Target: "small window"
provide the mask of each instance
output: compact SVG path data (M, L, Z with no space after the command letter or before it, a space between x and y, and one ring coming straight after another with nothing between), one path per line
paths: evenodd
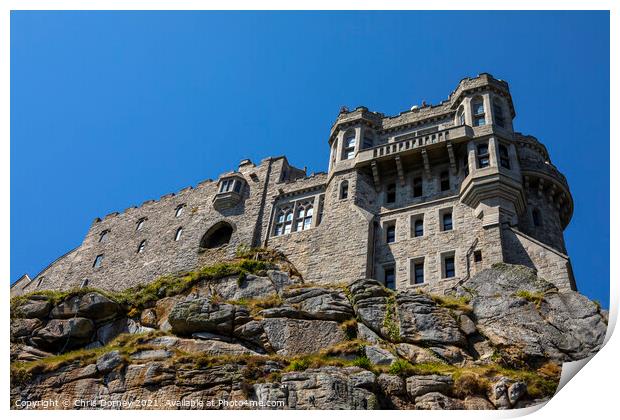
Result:
M109 231L107 230L105 230L100 233L99 241L100 243L105 242L107 241L108 233Z
M354 132L349 132L345 135L344 140L343 159L348 160L346 159L351 159L355 156L356 137Z
M481 126L486 124L485 116L484 105L482 98L476 98L472 103L473 125L476 126Z
M493 111L494 123L499 126L501 127L505 127L505 122L502 105L498 99L494 99L493 102Z
M43 282L45 278L44 275L42 278L41 276L38 280L37 285L36 287L39 288Z
M510 161L508 149L505 144L499 144L499 155L500 165L506 169L510 169Z
M80 289L86 288L88 286L89 282L89 280L88 279L84 279L81 283L80 285Z
M474 262L481 262L482 260L482 254L481 250L477 250L475 251L474 252Z
M184 204L177 206L175 213L175 217L179 217L183 214L185 206Z
M395 272L394 267L390 266L391 267L385 267L384 270L384 283L385 287L390 289L395 290Z
M233 179L224 179L221 181L219 193L225 193L230 191L233 189L233 185L234 181Z
M450 189L450 181L449 172L447 171L442 171L440 175L440 190L442 191L446 191Z
M391 243L395 242L395 224L391 224L386 227L386 243Z
M347 199L348 197L348 181L343 181L340 186L340 190L339 197L341 199Z
M145 249L146 244L146 240L142 240L139 245L137 251L137 253L143 253Z
M413 196L416 197L421 197L423 194L423 181L421 177L417 177L413 179Z
M477 145L477 152L478 168L483 168L488 167L490 163L489 158L489 156L488 143L482 143Z
M444 257L444 278L448 278L455 277L455 265L454 256L452 255L453 256L448 256Z
M534 226L538 227L542 226L542 222L540 212L538 209L534 209L532 212L532 217Z
M145 218L138 220L136 227L136 231L137 231L141 230L144 226L146 220Z
M423 219L420 218L420 219L415 220L414 225L414 237L419 237L423 236L424 232L424 227Z
M415 261L413 263L413 278L414 284L420 284L424 283L424 261L422 258L421 260Z
M103 254L98 254L95 259L93 264L93 268L97 268L101 267L101 266L104 256Z
M179 241L182 235L183 229L182 227L179 227L176 232L175 234L174 241Z
M442 231L449 231L453 229L453 227L452 212L444 212L442 216Z
M396 186L395 182L387 185L386 190L386 203L395 203L396 199Z

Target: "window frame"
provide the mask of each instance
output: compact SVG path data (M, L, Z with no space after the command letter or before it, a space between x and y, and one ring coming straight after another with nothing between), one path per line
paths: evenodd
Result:
M355 150L357 143L357 137L355 131L347 131L343 136L343 149L342 160L348 160L355 158Z
M383 285L387 288L391 290L396 290L396 273L395 264L385 264L382 266L383 276ZM390 283L392 283L394 288L390 288L388 284L388 273L389 273L391 272L392 279Z
M97 255L93 263L92 268L96 269L101 268L104 257L104 254L102 253Z
M424 191L423 184L424 184L422 176L414 176L412 183L412 193L414 198L418 198L423 197L424 193ZM418 187L419 189L419 195L416 190ZM416 181L420 181L417 184Z
M184 211L186 205L185 204L181 204L177 206L175 210L175 218L177 218L183 215Z
M144 253L146 246L147 241L148 240L144 239L139 243L138 248L136 253L139 254L140 254Z
M174 241L177 242L179 241L182 235L183 231L183 227L179 227L175 232Z
M509 148L503 143L499 143L498 146L498 153L500 164L500 166L504 168L509 170L511 169L510 158Z
M421 285L426 283L425 268L425 257L410 258L410 267L411 273L410 280L410 284L414 286ZM419 272L418 269L421 269L421 276ZM417 281L421 278L421 281Z
M345 180L340 183L339 192L339 198L340 200L344 200L348 199L349 185L348 181L346 180Z
M440 192L450 191L451 189L451 182L449 170L444 170L440 172L439 181L439 188Z
M386 185L385 190L385 204L396 204L397 189L395 181L394 183L390 183Z
M490 164L489 141L484 141L476 144L476 152L477 168L480 169L486 168L491 166ZM484 148L485 152L481 152L481 148ZM486 160L486 164L482 164L483 160Z

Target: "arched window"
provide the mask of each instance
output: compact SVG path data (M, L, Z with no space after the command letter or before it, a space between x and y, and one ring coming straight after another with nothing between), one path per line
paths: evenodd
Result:
M457 125L465 125L465 115L463 106L460 106L457 112L457 122L456 120Z
M175 234L174 241L179 241L182 235L183 229L182 227L179 227L176 232Z
M100 233L99 240L100 243L105 241L106 243L109 230L105 230Z
M299 203L297 209L297 214L295 226L295 230L298 231L309 229L312 225L313 209L311 202Z
M185 206L185 204L180 204L182 205L177 206L175 213L175 217L179 217L183 214Z
M503 112L503 109L501 101L497 98L494 98L493 103L493 113L494 123L499 126L501 127L505 127L505 120Z
M481 126L486 124L484 106L484 102L482 97L477 97L472 100L472 106L473 126Z
M355 152L356 140L356 136L355 131L349 131L344 135L343 142L344 140L343 155L343 159L347 160L348 159L353 159Z
M137 251L137 253L143 253L145 249L146 244L146 240L142 240L139 245Z
M203 236L200 243L200 246L207 249L216 248L226 245L230 242L234 229L229 223L225 222L219 222L212 226Z
M293 211L291 207L284 207L279 209L276 218L275 230L274 232L276 237L281 235L290 233L292 229L293 215Z
M347 199L348 197L348 181L344 181L340 184L339 199Z
M136 225L136 231L137 231L141 230L144 226L146 219L147 218L143 218L139 220L138 221Z
M537 209L533 209L532 212L532 217L534 226L538 227L542 226L542 221L540 213L541 212Z

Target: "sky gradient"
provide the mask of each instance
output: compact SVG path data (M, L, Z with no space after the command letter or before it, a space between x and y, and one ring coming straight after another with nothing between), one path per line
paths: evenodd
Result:
M34 276L55 258L80 244L93 219L181 189L235 168L243 157L257 162L268 156L286 155L293 165L317 172L328 169L328 133L341 105L361 106L393 116L423 101L434 104L446 99L462 78L486 72L509 82L516 110L515 130L536 136L547 146L553 163L566 175L575 201L575 212L565 235L579 291L609 307L609 12L62 12L15 12L11 15L11 283L25 273Z

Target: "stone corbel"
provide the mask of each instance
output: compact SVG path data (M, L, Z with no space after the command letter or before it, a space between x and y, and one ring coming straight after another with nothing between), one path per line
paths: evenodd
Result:
M395 156L395 161L397 169L398 177L400 181L401 186L405 186L405 180L403 167L402 162L399 155Z
M422 148L421 150L421 154L423 159L424 167L424 171L427 178L431 178L430 164L426 148Z
M378 166L376 162L377 161L372 161L371 164L372 171L373 175L373 179L376 192L380 191L381 186L380 183L380 176Z
M456 175L457 171L457 167L456 162L454 151L452 145L452 143L448 141L446 144L447 149L449 157L450 165L451 170L453 175Z

